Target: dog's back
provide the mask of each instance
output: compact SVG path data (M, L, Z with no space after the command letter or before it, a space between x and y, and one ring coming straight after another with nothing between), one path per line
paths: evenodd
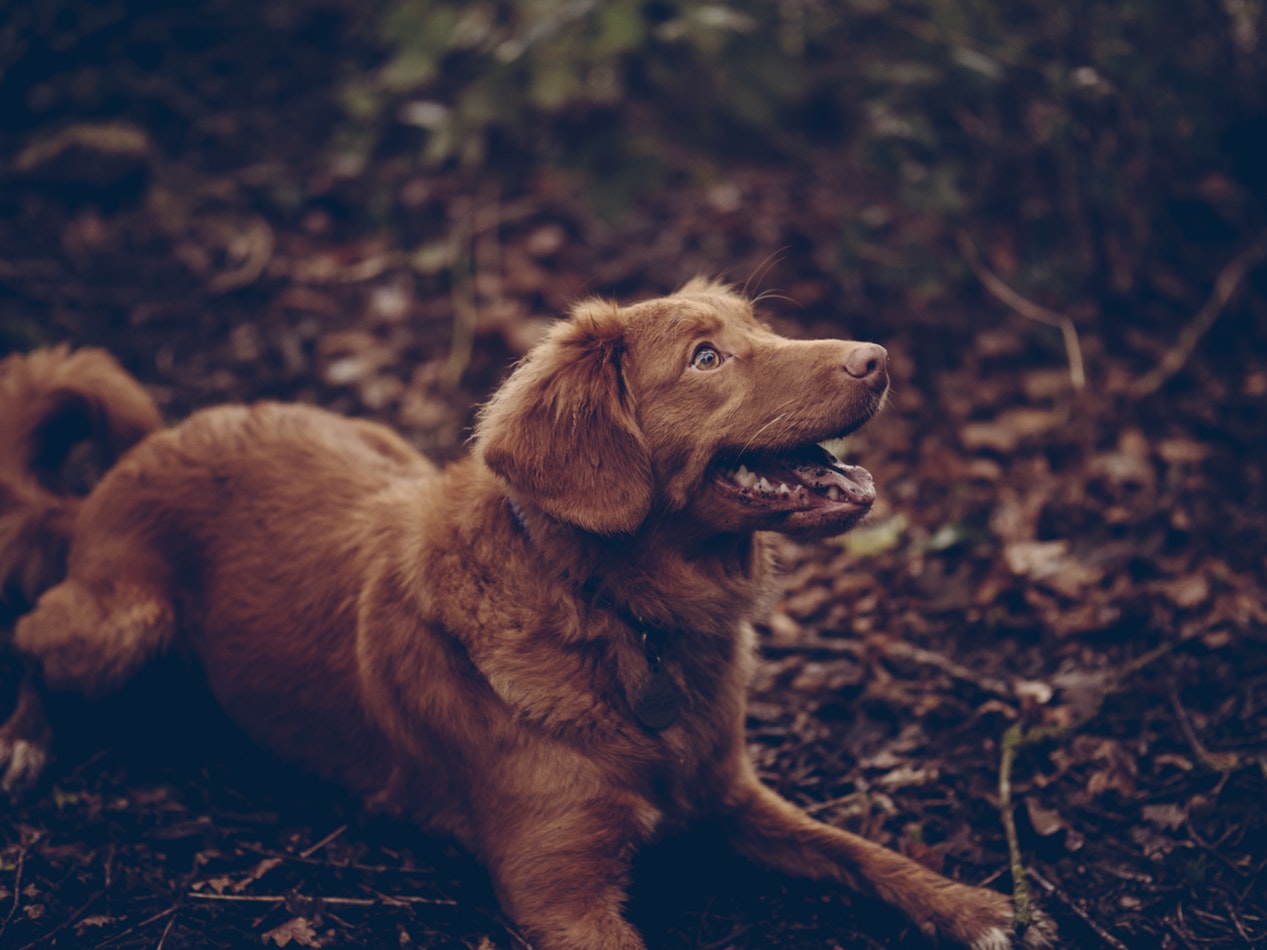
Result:
M437 468L389 431L373 423L345 419L312 407L266 403L203 409L176 427L149 436L110 469L77 511L75 536L66 561L75 579L47 593L39 611L18 623L17 647L44 655L44 676L54 688L64 681L80 692L105 694L178 638L200 664L219 703L262 744L363 791L379 791L387 780L386 757L361 701L355 634L366 559L387 544L399 518L391 512L398 497L414 497Z

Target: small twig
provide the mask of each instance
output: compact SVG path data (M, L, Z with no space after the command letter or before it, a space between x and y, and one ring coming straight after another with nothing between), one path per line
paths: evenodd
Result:
M1060 889L1046 879L1036 871L1031 868L1028 873L1047 893L1056 897L1067 907L1083 920L1106 944L1116 950L1129 950L1126 946L1090 917L1086 911Z
M984 693L990 693L1006 700L1015 700L1015 693L1003 682L975 671L942 654L879 636L873 637L864 642L848 639L813 636L791 643L765 642L762 646L763 653L770 656L812 653L817 652L861 656L871 649L891 659L908 661L933 667L955 678L973 684Z
M1141 397L1153 394L1184 367L1201 338L1210 330L1247 274L1267 255L1267 231L1231 260L1217 276L1211 295L1201 309L1185 328L1157 366L1137 382L1133 389L1134 395Z
M168 921L160 938L156 946L156 950L162 950L168 935L171 930L176 918L174 914L173 914Z
M818 802L805 805L802 810L807 814L813 815L843 805L847 805L866 795L863 790L857 789L849 794Z
M132 926L106 939L97 945L97 950L117 942L156 921L173 914L179 909L180 905L176 904L147 918L139 923Z
M409 874L434 874L434 869L425 867L417 868L410 868L385 865L374 865L349 861L337 861L317 859L297 853L280 852L248 844L241 844L242 850L267 858L277 858L283 861L303 863L312 866L329 867L333 866L343 869L380 873Z
M20 850L16 866L13 887L13 900L9 911L2 923L0 923L0 936L2 936L15 915L20 903L21 883L26 855L30 844L24 844Z
M1234 906L1232 904L1225 902L1225 906L1230 917L1238 933L1248 947L1252 948L1258 945L1250 936L1239 917Z
M104 892L98 892L90 897L86 902L50 930L35 940L23 946L20 950L30 950L38 945L47 941L81 920L88 909L102 896Z
M874 641L881 653L891 658L908 660L938 669L952 677L974 685L983 692L990 693L1007 700L1015 700L1015 694L1006 684L987 675L979 674L971 669L941 654L905 643L877 637Z
M293 895L301 901L312 901L333 906L356 906L360 907L389 906L401 904L421 904L443 906L457 906L457 902L451 899L431 898L410 895L402 896L384 895L380 898L319 897L310 898L303 895ZM200 900L253 903L284 903L288 898L284 895L249 895L188 892L187 897Z
M1167 692L1178 723L1183 734L1200 763L1212 771L1224 773L1237 769L1241 764L1241 758L1234 753L1211 753L1197 735L1185 708L1182 704L1174 677L1167 680Z
M1167 921L1168 925L1171 930L1181 941L1188 950L1197 950L1190 935L1186 931L1186 923L1183 919L1183 915L1182 902L1177 906L1176 913L1177 921Z
M865 644L852 639L815 636L808 635L794 642L780 642L769 640L763 642L761 648L763 654L772 657L813 653L849 654L859 656L865 652Z
M1013 903L1015 924L1019 929L1029 925L1034 915L1012 805L1011 773L1017 750L1024 744L1025 736L1023 724L1016 722L1005 731L1002 741L1001 757L998 787L1000 812L1006 836L1013 887Z
M1071 383L1075 390L1082 391L1086 382L1084 364L1076 327L1068 316L1039 305L1022 296L985 266L976 246L966 232L959 230L957 237L961 253L975 274L989 293L1024 318L1058 328L1063 336L1069 368Z
M303 851L299 853L299 857L305 859L309 858L315 853L336 839L347 830L347 825L345 824L340 826L332 832L316 843Z
M444 382L451 387L456 387L470 363L473 351L477 316L473 271L476 265L473 250L468 249L469 241L464 233L453 238L463 250L457 254L451 269L451 282L450 301L453 311L453 336L444 370Z

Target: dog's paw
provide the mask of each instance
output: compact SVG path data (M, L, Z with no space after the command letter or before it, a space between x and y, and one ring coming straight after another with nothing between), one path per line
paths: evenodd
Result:
M48 761L48 751L42 743L21 738L7 737L0 733L0 791L11 799L19 799L36 786Z
M1012 901L1008 896L991 890L959 884L949 884L939 895L939 901L933 915L922 928L931 939L946 938L971 950L1049 950L1053 946L1054 926L1046 916L1035 911L1032 921L1022 931L1014 924Z
M1051 950L1058 945L1058 938L1054 921L1041 912L1035 910L1030 922L1015 940L1016 946L1029 950Z
M1006 925L990 925L973 934L963 934L965 944L969 950L1051 950L1054 946L1055 931L1053 923L1043 914L1035 912L1029 924L1022 929L1010 924Z
M990 927L975 938L969 946L969 950L1012 950L1013 944L1011 934L1000 927Z

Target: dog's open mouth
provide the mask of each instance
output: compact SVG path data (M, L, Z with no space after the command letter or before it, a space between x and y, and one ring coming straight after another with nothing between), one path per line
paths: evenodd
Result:
M861 514L870 509L876 497L872 475L863 467L843 464L825 445L812 444L784 452L760 453L749 451L717 463L715 483L722 493L748 506L774 512L795 512L830 509L834 515Z

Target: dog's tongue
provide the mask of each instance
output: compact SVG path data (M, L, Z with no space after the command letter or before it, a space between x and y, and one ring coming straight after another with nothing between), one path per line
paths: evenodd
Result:
M870 473L862 466L852 466L837 462L830 465L822 465L812 462L793 462L790 467L799 481L819 493L825 493L833 487L839 490L842 497L856 504L870 505L875 499L874 483Z
M759 497L777 505L783 501L793 505L802 499L805 492L833 503L844 503L863 508L869 507L875 500L874 484L870 473L862 467L843 464L832 454L820 446L814 445L779 454L749 456L734 469L724 469L722 474L750 497Z

